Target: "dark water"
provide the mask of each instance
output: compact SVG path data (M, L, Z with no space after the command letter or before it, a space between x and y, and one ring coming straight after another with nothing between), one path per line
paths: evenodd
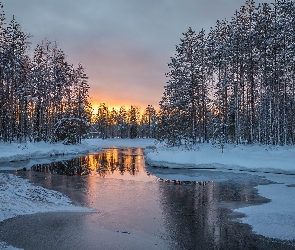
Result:
M285 242L267 238L253 234L249 225L239 223L237 219L241 215L232 213L232 209L245 206L262 204L269 201L265 198L258 196L255 186L259 184L269 184L265 179L242 173L228 173L206 170L180 170L158 169L145 166L143 153L143 149L124 148L126 149L107 149L103 152L70 160L45 164L34 165L30 171L18 171L16 174L44 187L62 192L71 198L75 204L86 206L97 209L100 213L81 214L77 213L60 213L29 215L17 217L0 223L1 240L5 241L14 246L29 249L295 249L291 242Z

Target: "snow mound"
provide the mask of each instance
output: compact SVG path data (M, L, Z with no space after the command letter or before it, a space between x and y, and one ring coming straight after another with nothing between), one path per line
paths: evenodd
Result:
M70 199L64 195L58 192L51 190L46 189L42 187L33 185L27 180L25 180L11 174L0 173L0 201L1 199L0 221L2 221L20 215L32 214L40 212L68 211L71 212L93 212L95 211L88 208L73 205Z

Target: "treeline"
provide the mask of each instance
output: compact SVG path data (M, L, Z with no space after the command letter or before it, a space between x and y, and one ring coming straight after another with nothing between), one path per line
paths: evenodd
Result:
M166 140L170 145L191 144L207 141L224 145L224 143L256 143L274 145L295 144L295 8L294 1L278 1L256 5L253 0L249 0L233 16L230 21L226 20L217 21L216 26L207 33L202 29L198 34L190 28L183 36L180 43L176 48L176 53L169 64L170 71L167 75L168 81L160 105L157 139Z
M78 142L85 131L86 125L90 120L91 109L88 99L88 88L87 77L81 64L77 68L67 62L65 53L55 43L45 40L38 44L34 50L32 56L29 55L30 35L23 31L14 17L7 25L3 8L0 2L1 7L0 20L0 141L5 142L10 142L17 141L21 143L27 141L59 141L63 140L66 143Z
M113 109L115 108L109 109L103 102L98 108L97 112L92 115L92 130L89 132L88 137L109 138L155 138L157 130L157 113L155 109L152 105L148 105L144 111L142 112L139 107L135 106L131 106L128 110L125 106L121 106L119 110Z

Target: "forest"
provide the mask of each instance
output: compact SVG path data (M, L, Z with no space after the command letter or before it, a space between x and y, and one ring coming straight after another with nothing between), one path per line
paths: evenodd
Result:
M114 109L110 110L104 103L100 104L97 113L93 113L92 107L89 96L89 89L88 78L82 65L75 67L67 61L67 57L58 46L57 42L52 42L46 39L42 40L30 53L30 35L23 31L20 24L13 18L7 25L3 7L0 3L1 7L0 20L0 142L35 142L42 141L54 143L60 141L66 144L80 143L82 138L88 138L97 137L101 138L118 137L122 138L155 137L155 117L156 111L150 104L142 114L139 107L132 105L129 110L122 106L118 111Z
M198 33L189 28L176 48L176 53L169 64L170 71L167 75L168 79L160 105L158 125L158 139L167 141L169 145L192 144L207 142L217 143L223 146L225 143L246 144L289 145L295 142L295 22L295 10L294 1L278 1L256 5L253 0L247 0L245 5L235 12L231 20L217 21L215 27L210 29L207 35L203 29Z
M62 50L58 47L57 43L46 40L41 41L33 51L32 56L29 55L30 35L22 31L20 24L14 18L6 25L5 13L1 4L0 23L0 141L5 142L16 142L56 141L75 142L80 140L83 132L83 127L79 125L86 122L90 119L91 111L88 99L88 90L87 77L81 64L76 68L66 61L66 56ZM78 132L73 136L71 133L73 129Z
M247 0L245 5L235 12L230 20L220 20L207 32L203 29L196 33L191 27L184 33L168 66L170 70L166 75L168 79L157 111L151 104L142 111L135 104L127 108L123 106L118 110L108 107L102 102L98 108L97 112L93 112L89 96L88 78L82 65L75 67L66 60L66 56L57 43L44 39L30 52L30 35L23 31L20 24L13 18L7 25L2 5L0 17L0 142L36 142L40 141L53 142L61 141L66 144L80 143L83 138L154 138L160 141L164 141L169 145L193 145L198 143L207 142L223 146L227 143L242 144L293 145L295 141L295 12L294 1L285 0L255 5L254 0Z

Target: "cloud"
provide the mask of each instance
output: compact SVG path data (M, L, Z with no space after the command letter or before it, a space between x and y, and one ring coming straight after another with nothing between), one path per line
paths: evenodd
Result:
M175 47L179 42L183 32L190 27L197 31L203 28L209 30L210 26L214 26L217 19L222 19L226 17L229 21L235 10L244 4L244 0L119 0L86 0L82 1L72 0L2 0L8 19L14 14L19 23L29 32L35 36L32 40L33 46L44 38L55 40L68 56L69 62L76 64L80 62L86 67L92 94L94 100L117 101L144 106L148 104L157 105L163 92L166 79L164 75L168 71L167 64L175 52Z

